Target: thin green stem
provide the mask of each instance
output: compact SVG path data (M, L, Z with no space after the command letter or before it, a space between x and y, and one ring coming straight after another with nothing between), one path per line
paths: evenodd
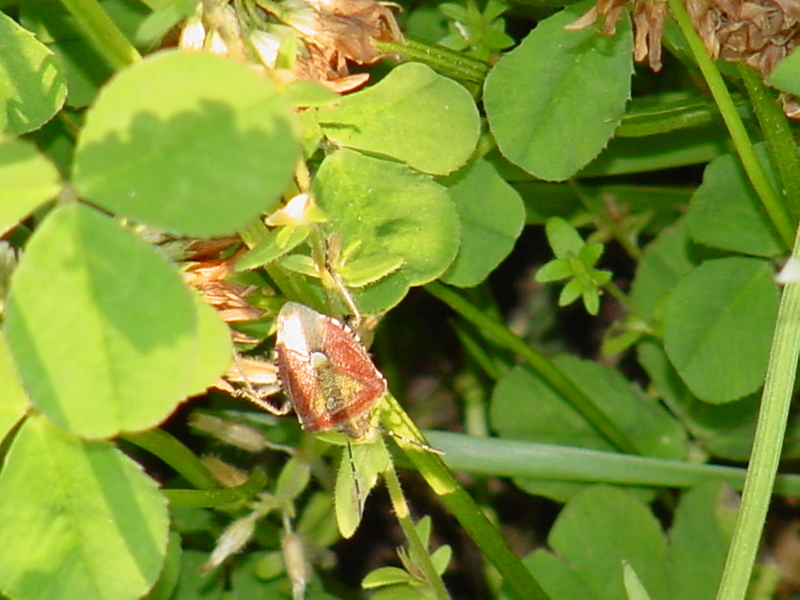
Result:
M464 426L465 432L473 436L486 437L490 435L487 413L487 404L485 390L471 370L462 372L454 378L454 388L463 402Z
M411 518L409 508L407 504L396 472L391 460L384 474L385 480L395 514L414 554L419 560L419 565L422 569L426 580L432 587L438 600L449 600L449 595L440 576L437 572L431 560L430 554L420 538Z
M753 447L740 507L719 590L717 596L718 600L736 600L745 597L759 545L779 463L794 386L798 359L800 355L800 282L789 283L784 289L779 308ZM792 256L800 259L800 233L798 233Z
M228 488L212 490L170 489L162 490L171 506L198 508L209 508L241 503L253 499L257 493L264 489L267 482L267 477L263 470L257 468L246 482L238 486Z
M429 431L424 434L432 445L444 452L444 460L452 470L480 476L519 478L639 487L688 488L711 479L725 480L734 490L742 491L747 471L743 468L708 464L644 456L634 456L613 452L492 437L486 437L439 431ZM800 499L800 475L778 475L775 487L776 493Z
M794 226L779 196L771 184L757 157L744 125L721 75L706 51L702 41L694 29L689 16L681 0L669 0L670 9L680 28L706 81L728 129L735 147L748 177L772 222L787 248L791 248L794 237Z
M453 328L459 340L461 346L466 353L487 376L496 381L508 370L498 363L489 353L485 347L466 330L466 328L454 323Z
M771 160L777 170L784 198L789 204L792 214L796 219L800 214L800 159L794 137L787 118L772 93L766 89L760 75L753 69L744 63L737 63L738 71L744 83L769 151Z
M156 429L145 432L134 434L128 434L121 436L124 440L141 448L156 456L187 480L191 485L203 490L212 490L220 487L218 482L214 478L206 467L193 452L176 438L162 429Z
M64 5L87 35L102 56L115 70L119 70L141 59L141 55L125 36L96 0L61 0Z
M489 317L454 291L441 283L435 282L426 286L427 291L450 306L464 318L482 330L486 336L497 344L517 354L561 396L592 424L595 429L620 451L630 454L641 454L635 443L627 433L623 431L603 412L559 369L546 357L517 336L501 323Z
M612 281L611 281L603 285L603 289L612 295L628 312L647 325L652 330L649 320L636 310L628 295Z
M381 412L382 425L396 434L395 440L429 485L448 507L481 550L484 555L503 576L509 596L522 600L545 600L548 596L510 548L496 527L487 517L474 500L463 488L439 455L429 451L418 444L425 444L424 437L393 396L386 394L387 409Z
M409 59L419 61L444 74L460 80L480 85L490 70L490 65L484 61L456 52L445 47L412 37L407 37L403 42L375 42L376 47L382 52L399 54Z

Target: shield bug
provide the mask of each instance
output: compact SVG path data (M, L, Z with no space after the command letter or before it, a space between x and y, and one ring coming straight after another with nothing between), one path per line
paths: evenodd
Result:
M360 521L365 500L380 473L385 470L390 458L380 436L375 437L375 432L379 430L431 452L440 453L436 449L383 428L377 422L377 406L387 391L386 381L373 363L360 339L351 329L332 317L321 314L302 304L287 301L277 316L277 338L275 346L278 379L288 399L282 406L274 406L258 393L263 389L271 391L271 387L261 385L257 387L249 383L245 373L251 365L240 360L236 364L246 388L239 393L273 414L286 414L292 407L297 414L303 429L311 433L340 432L346 435L345 458L349 460L350 470L340 469L337 477L336 512L340 530L345 537L350 537ZM354 449L351 442L368 442Z
M369 439L375 430L374 419L376 406L387 390L386 381L374 365L362 343L352 331L334 318L323 315L304 305L288 301L278 314L276 352L279 379L305 431L313 432L338 431L357 441Z

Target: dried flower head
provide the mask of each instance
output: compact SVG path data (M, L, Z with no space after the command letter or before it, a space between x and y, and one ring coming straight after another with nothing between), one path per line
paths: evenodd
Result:
M198 290L206 303L215 308L224 322L231 323L255 320L263 316L264 311L251 305L245 297L255 291L257 287L231 282L226 279L234 270L235 264L241 254L241 250L228 257L219 257L218 252L230 246L231 237L224 240L201 240L189 249L198 248L192 260L184 270L184 277L187 283ZM233 341L241 343L254 343L259 341L232 329ZM217 253L214 257L213 250Z
M722 58L731 62L745 62L766 78L780 61L800 44L800 2L796 0L683 0L694 27L712 59ZM666 0L634 0L632 12L635 30L634 58L638 61L648 60L649 65L655 72L661 69L661 38L668 11ZM575 30L592 26L600 15L604 17L601 32L606 35L612 35L627 0L597 0L596 5L567 28ZM786 115L796 118L800 113L796 99L784 96L782 100Z
M242 60L250 54L257 63L256 68L277 71L280 61L288 71L276 74L284 80L291 77L316 81L338 92L350 91L368 81L368 74L351 74L348 69L348 61L360 64L372 64L387 56L376 47L376 42L403 41L402 34L391 10L387 5L373 0L286 0L282 2L260 2L257 8L253 4L245 18L236 12L233 5L227 4L220 6L209 3L200 3L195 15L187 20L181 33L179 46L186 50L207 50ZM293 48L291 57L282 56L286 48Z

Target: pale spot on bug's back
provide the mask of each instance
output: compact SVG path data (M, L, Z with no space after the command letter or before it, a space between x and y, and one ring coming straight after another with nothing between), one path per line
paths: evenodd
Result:
M312 367L316 369L322 369L330 366L330 360L327 355L323 352L316 351L310 353L309 361Z

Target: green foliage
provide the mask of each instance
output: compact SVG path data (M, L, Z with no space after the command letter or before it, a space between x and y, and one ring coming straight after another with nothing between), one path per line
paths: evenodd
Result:
M603 245L598 243L585 243L577 231L561 218L553 218L548 221L546 227L547 236L556 258L543 266L536 275L537 281L544 282L556 281L565 279L569 280L563 289L559 299L559 306L566 306L581 297L588 313L596 315L599 309L599 288L609 282L612 274L607 271L595 269L595 265L603 253Z
M582 3L567 8L540 23L519 46L504 56L492 70L486 82L485 101L488 121L499 147L507 159L536 177L547 180L565 180L574 175L603 149L616 128L630 94L631 52L632 40L630 26L626 17L618 25L617 35L610 37L599 36L591 27L580 31L569 31L564 28L589 8L590 4ZM549 90L543 94L536 91Z
M6 335L24 384L34 406L64 428L88 438L103 438L154 427L166 418L185 397L201 392L228 363L231 351L224 328L208 306L198 302L184 286L173 266L151 247L94 210L75 202L54 209L30 239L25 258L13 275L5 316ZM158 303L149 301L157 295Z
M382 440L378 437L376 443L345 446L343 452L338 471L335 494L335 504L338 527L343 537L348 538L352 537L361 522L365 503L372 488L376 485L378 478L388 467L390 457Z
M479 115L471 97L464 88L453 81L441 76L422 64L411 63L397 67L377 85L345 97L336 107L318 109L317 116L325 136L339 146L377 154L401 161L422 172L438 175L445 175L464 165L474 149L480 129ZM429 111L431 106L439 106L441 110Z
M692 236L698 242L710 247L745 254L760 256L774 256L784 250L780 237L764 211L736 156L725 154L711 161L705 171L703 183L697 189L692 198L686 220ZM761 145L756 145L758 156L764 166L769 167L766 149ZM774 186L777 182L773 174L772 181Z
M800 458L800 420L789 411L800 344L800 289L790 271L776 284L775 265L786 260L800 208L800 172L795 132L759 79L744 67L725 71L746 94L729 94L677 1L669 0L678 27L667 27L664 75L633 73L634 30L624 9L611 36L575 23L593 4L514 6L500 0L416 3L405 13L407 40L391 34L391 8L362 2L348 14L316 13L311 4L169 0L28 0L4 2L0 18L0 282L2 321L0 344L0 593L15 600L62 599L332 598L349 594L331 571L333 546L356 533L382 479L399 527L374 533L398 548L399 566L382 566L363 577L361 586L380 599L448 598L444 579L461 538L408 507L394 464L414 467L497 571L473 573L496 598L705 600L747 584L772 491L800 497L800 478L776 474L779 458ZM265 397L278 381L271 357L278 310L289 299L342 319L367 343L379 317L385 317L374 348L392 391L375 402L374 432L348 441L341 431L303 432L294 418L278 418L283 399ZM495 526L497 477L508 477L522 493L563 503L552 529L532 534L548 543L520 562ZM296 339L292 351L313 366L310 385L357 417L347 344L321 335L312 349ZM421 371L436 374L437 392L424 394L414 413L423 423L447 413L447 427L474 434L432 433L430 446L395 398L418 389ZM456 348L425 310L422 287L455 310ZM778 66L769 80L780 89L798 94L795 54ZM172 48L189 22L218 55ZM369 83L347 69L384 53L400 60L369 68ZM253 397L270 413L244 409L240 397ZM466 491L451 469L471 472L470 493ZM736 513L746 473L734 463L750 463L749 484ZM461 413L433 402L444 396L458 400ZM332 371L344 384L329 395ZM701 72L711 94L694 86ZM384 34L370 38L370 18ZM515 302L511 325L501 316ZM514 287L520 297L494 297Z
M479 159L460 171L448 181L448 193L455 203L461 227L461 243L455 259L445 273L441 276L441 280L451 285L462 287L472 287L485 280L488 276L510 252L524 225L525 213L521 197L514 188L503 180L492 165L483 159Z
M589 599L628 599L624 589L630 576L622 571L632 569L645 592L652 598L712 598L722 569L725 549L730 539L735 510L726 501L731 492L718 482L707 482L687 491L676 511L673 525L668 538L662 532L659 524L645 505L623 491L601 486L588 488L566 504L551 532L548 541L553 551L536 550L525 561L537 574L553 600L581 597ZM632 535L620 535L620 531L628 531Z
M55 166L30 143L17 139L5 139L0 147L0 200L0 230L6 232L39 206L53 197L59 192L61 185L59 174Z
M37 129L53 117L63 105L67 91L65 76L51 52L35 39L32 34L4 14L0 14L0 38L5 49L0 67L0 98L5 108L0 113L0 127L5 133L20 134Z
M757 390L763 382L778 305L778 290L773 278L773 271L765 261L741 257L733 257L706 261L682 279L673 290L667 302L664 319L666 351L681 377L699 398L715 403L731 402ZM720 348L736 348L736 352L722 353Z
M138 598L154 584L161 571L167 547L168 519L166 501L154 482L140 467L109 442L88 442L54 426L44 416L33 416L22 426L6 459L0 482L0 517L3 561L0 574L5 592L13 597L51 599L85 597Z
M494 389L490 409L490 418L495 429L501 437L551 443L560 443L581 448L612 450L614 446L560 395L556 394L540 376L523 367L515 367L500 379ZM686 454L687 444L685 433L667 412L630 385L618 372L588 361L580 361L568 355L555 357L554 367L559 369L590 397L591 401L607 414L619 429L629 433L639 452L644 455L678 459ZM530 492L564 501L584 486L579 484L555 482L532 479L517 479L516 484Z
M159 53L124 71L105 87L88 113L76 150L73 183L81 195L112 212L180 235L199 236L230 235L261 213L275 208L290 179L299 151L296 130L286 102L269 80L257 76L245 67L208 54L175 52ZM165 204L164 194L174 200Z
M505 21L501 16L510 7L502 0L489 0L481 10L475 1L468 1L465 6L455 2L444 2L438 5L439 11L448 17L448 35L439 40L440 44L458 51L469 51L474 56L485 59L493 53L513 45L515 40L505 33Z
M797 74L798 68L800 61L800 55L793 53L778 65L769 77L769 83L778 89L793 93L799 93Z
M419 565L421 557L412 545L407 552L403 552L400 556L405 569L394 567L383 567L372 572L361 582L364 589L382 588L370 597L377 599L389 600L393 598L430 598L430 593L426 588L426 582L419 575L421 569ZM451 548L445 545L440 547L431 554L431 559L440 575L445 572L451 557ZM415 527L423 547L428 547L431 531L431 522L430 517L424 517Z
M398 303L412 286L425 284L439 277L452 262L458 250L460 237L458 213L446 189L431 178L402 164L372 157L350 150L342 149L327 156L320 167L316 181L316 191L320 205L329 218L325 228L342 235L344 247L351 243L360 242L355 259L400 259L402 266L368 288L359 291L359 303L366 314L379 313Z

